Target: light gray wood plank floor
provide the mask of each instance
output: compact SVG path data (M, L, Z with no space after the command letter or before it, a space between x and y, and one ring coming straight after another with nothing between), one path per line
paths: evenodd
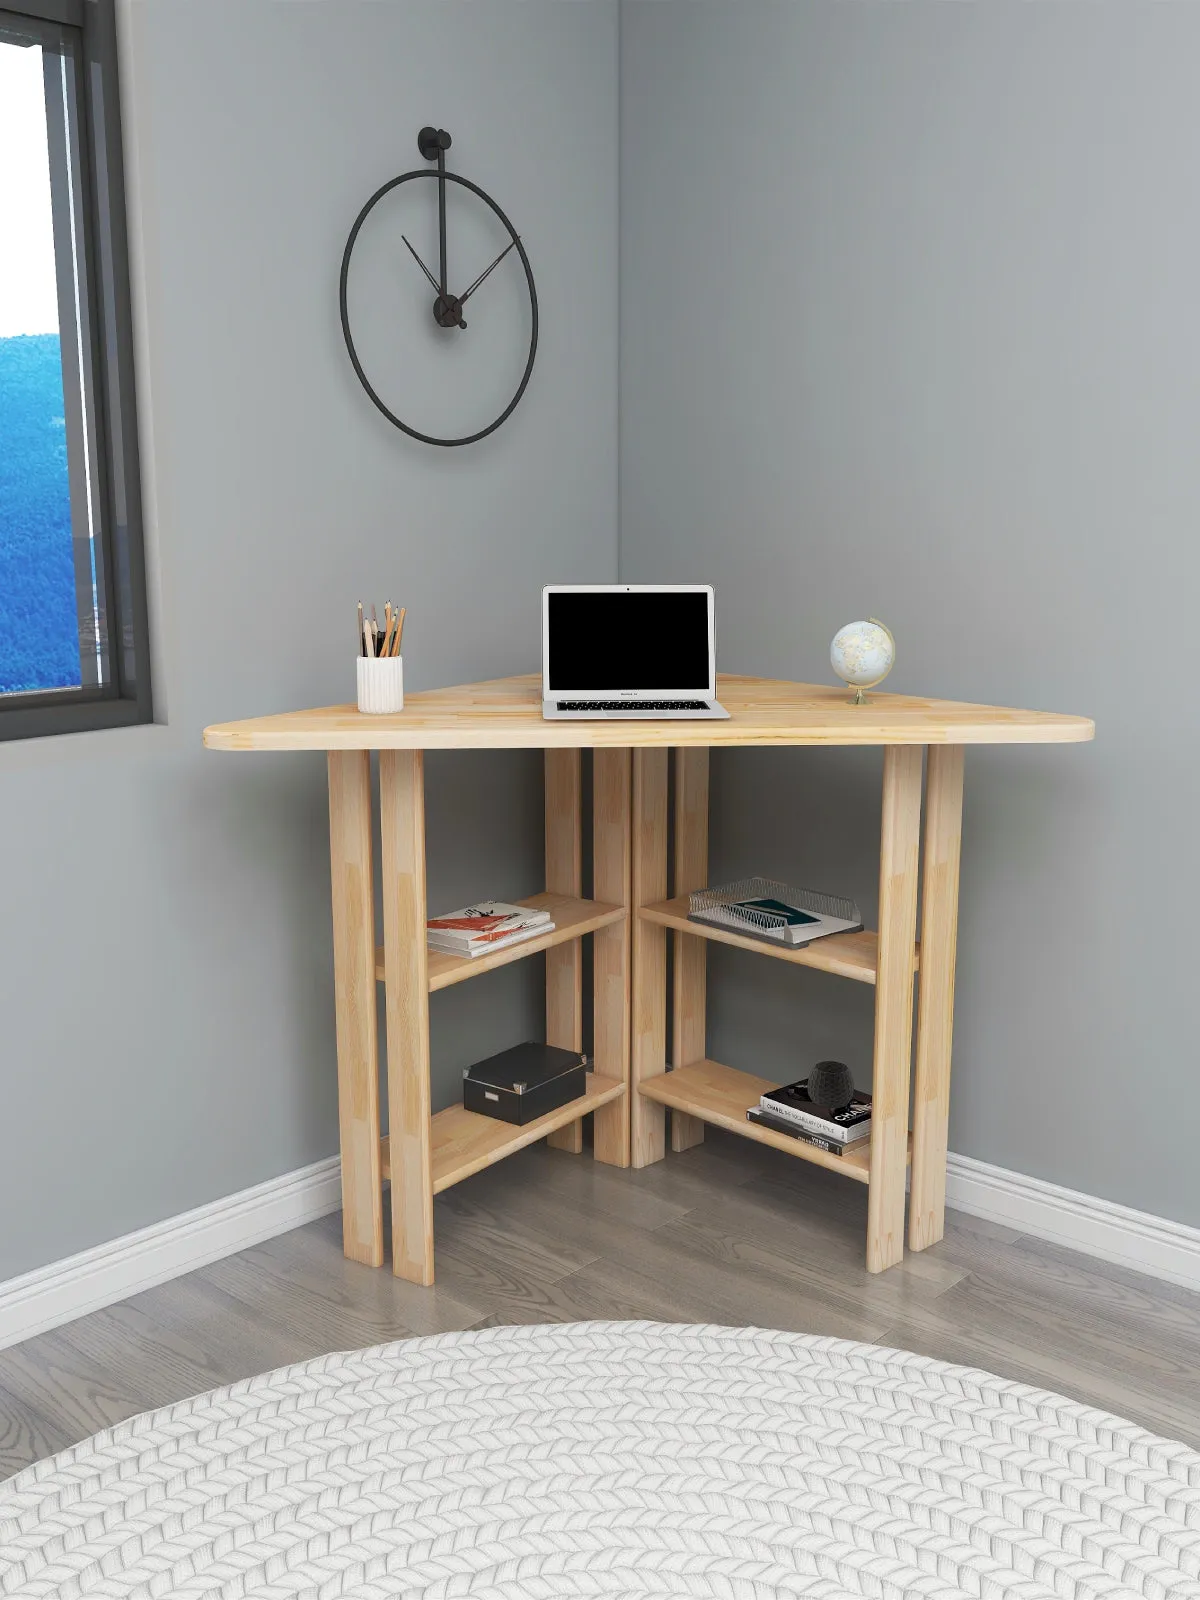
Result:
M339 1216L324 1219L0 1353L0 1477L137 1412L279 1365L325 1353L413 1335L500 1324L603 1318L647 1318L760 1325L814 1332L902 1347L1048 1387L1200 1447L1200 1296L953 1212L943 1243L874 1278L863 1269L866 1188L778 1153L711 1130L704 1145L640 1172L620 1171L537 1145L448 1192L436 1201L437 1285L423 1290L342 1258Z

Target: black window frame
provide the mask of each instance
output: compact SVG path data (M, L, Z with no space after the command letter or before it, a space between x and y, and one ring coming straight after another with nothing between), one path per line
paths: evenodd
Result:
M92 481L96 503L93 514L102 582L99 602L105 625L107 681L75 688L0 694L0 741L103 729L153 721L150 650L137 419L115 0L0 0L0 26L55 25L69 38L77 68L75 103L75 171L79 184L76 213L83 220L77 248L85 291L83 363L88 367L87 390L95 448Z

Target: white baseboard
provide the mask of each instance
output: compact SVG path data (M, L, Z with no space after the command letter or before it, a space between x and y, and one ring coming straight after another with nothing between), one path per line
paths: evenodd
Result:
M335 1157L302 1168L25 1274L0 1284L0 1349L67 1322L337 1210L341 1204L339 1160Z
M1200 1228L1188 1226L970 1158L950 1153L947 1170L947 1203L952 1207L1193 1290L1200 1290Z
M72 1320L332 1212L340 1206L340 1166L335 1157L266 1182L0 1284L0 1349ZM1200 1291L1200 1230L953 1153L948 1157L947 1202L952 1207L1162 1279Z

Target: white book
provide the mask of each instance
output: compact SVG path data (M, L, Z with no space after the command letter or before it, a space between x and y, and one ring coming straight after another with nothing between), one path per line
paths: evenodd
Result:
M856 1143L870 1136L872 1119L868 1116L861 1118L850 1126L843 1126L795 1106L783 1103L764 1094L760 1098L760 1107L771 1115L788 1122L805 1131L844 1145Z
M429 919L426 936L440 948L467 954L494 948L507 942L513 935L532 936L538 932L548 932L553 928L549 911L494 900L484 900L456 911Z
M486 943L476 943L466 946L442 941L436 934L428 934L427 939L428 948L443 953L471 958L483 956L516 944L536 938L554 930L555 924L549 921L531 928L516 931L499 940Z

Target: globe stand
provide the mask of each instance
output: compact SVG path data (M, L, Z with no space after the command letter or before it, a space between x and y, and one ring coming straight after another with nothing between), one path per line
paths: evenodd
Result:
M849 703L853 705L863 705L869 703L867 691L876 687L883 681L886 674L868 684L857 686Z

